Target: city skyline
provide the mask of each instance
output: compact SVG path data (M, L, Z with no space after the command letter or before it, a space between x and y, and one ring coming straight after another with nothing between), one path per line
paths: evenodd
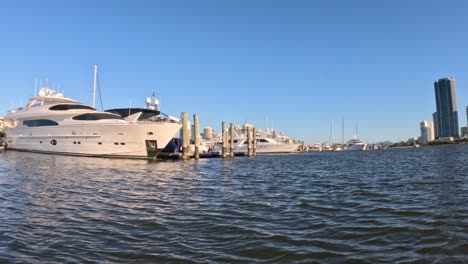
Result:
M5 12L0 18L0 30L6 38L0 45L0 76L3 86L0 101L0 116L5 115L7 110L24 105L33 92L35 80L48 78L49 86L60 87L66 96L91 105L93 64L97 64L104 109L143 106L145 98L155 92L160 99L162 112L177 116L182 112L200 115L200 127L209 126L219 132L222 121L242 125L245 121L265 130L267 124L292 138L311 143L329 141L331 121L337 124L345 120L345 142L353 135L356 122L359 126L359 137L369 143L387 140L400 141L420 134L419 120L429 120L436 108L432 83L439 78L454 77L457 81L458 105L468 105L468 75L466 69L468 38L468 18L464 12L468 6L463 0L440 3L435 1L398 1L378 3L371 1L355 3L324 1L311 2L247 1L158 2L146 1L129 2L85 1L76 2L43 1L3 2ZM450 19L435 19L446 6L451 8ZM336 125L334 141L341 142L341 125ZM450 43L436 36L442 33L451 37Z

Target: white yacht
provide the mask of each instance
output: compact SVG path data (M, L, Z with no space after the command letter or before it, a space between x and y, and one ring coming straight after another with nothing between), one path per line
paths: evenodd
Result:
M347 151L356 150L365 150L367 146L367 144L365 143L356 136L353 136L353 138L347 142L345 147L344 150L349 150Z
M5 130L7 147L14 150L82 156L112 157L127 158L156 158L158 154L168 143L181 127L180 120L170 117L162 119L158 111L151 109L147 111L154 110L151 115L145 115L145 111L137 112L125 118L115 113L103 112L98 111L92 107L79 103L48 88L41 88L37 96L30 99L25 107L10 111L5 118L12 122L13 127Z
M327 143L323 143L322 146L322 151L329 151L333 150L333 149L332 145Z
M268 131L264 132L258 131L256 135L256 154L264 154L285 153L289 153L298 152L300 147L303 144L296 143L292 140L285 136L277 133L274 131L272 132ZM248 140L247 136L245 132L245 124L244 129L236 128L235 136L233 140L234 144L234 155L240 155L244 154L248 152ZM221 152L222 146L222 142L220 145L219 143L214 146L213 152L217 153ZM229 147L229 140L228 142L228 149Z
M264 137L256 137L256 154L263 154L286 153L290 153L297 152L301 144L291 143L285 143L279 142L272 138ZM245 137L241 138L234 138L234 154L238 155L239 154L244 154L248 152L248 139ZM212 152L216 153L221 151L221 145L217 144Z
M318 144L315 144L308 148L310 149L308 151L310 152L315 151L319 152L322 151L322 145L317 143Z

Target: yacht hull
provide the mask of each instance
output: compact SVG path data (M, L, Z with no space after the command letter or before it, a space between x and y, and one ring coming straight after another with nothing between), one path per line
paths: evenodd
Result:
M300 145L301 144L287 144L269 145L265 145L257 144L256 149L256 153L259 154L265 154L284 153L288 153L297 152ZM235 149L235 152L240 150L240 152L246 152L248 151L247 147L243 147L239 149Z
M343 150L347 151L362 151L366 149L367 144L362 144L364 145L355 145L349 146Z
M271 154L292 153L297 152L300 145L301 144L281 144L263 145L257 144L256 150L256 154ZM234 154L237 155L242 155L249 152L247 146L235 146L234 149ZM214 150L214 152L219 153L221 152L220 148L218 148Z
M79 156L100 157L129 158L156 158L159 153L177 132L181 127L180 123L158 122L139 122L135 123L108 124L90 125L68 125L52 127L29 128L19 127L7 130L7 139L8 149L23 151Z

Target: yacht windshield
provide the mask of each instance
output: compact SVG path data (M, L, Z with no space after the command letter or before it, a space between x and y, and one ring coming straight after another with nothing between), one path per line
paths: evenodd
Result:
M33 107L40 106L42 105L42 101L40 101L34 100L30 102L29 106L30 108Z
M59 104L61 105L56 105L49 108L49 110L54 110L63 111L75 109L82 109L91 110L95 110L94 108L89 106L77 104Z

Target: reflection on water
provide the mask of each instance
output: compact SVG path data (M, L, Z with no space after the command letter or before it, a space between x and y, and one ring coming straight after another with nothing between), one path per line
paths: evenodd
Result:
M394 263L399 262L432 263L468 263L468 194L468 145L447 146L360 152L331 152L259 156L253 158L217 159L151 162L139 160L105 159L48 155L7 151L0 154L0 263L128 262L227 263Z

